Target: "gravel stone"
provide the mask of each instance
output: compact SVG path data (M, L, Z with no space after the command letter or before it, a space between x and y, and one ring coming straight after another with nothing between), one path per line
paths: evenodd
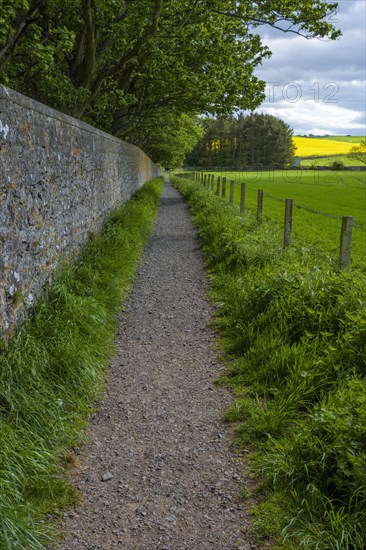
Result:
M153 235L147 247L135 281L134 287L121 315L116 354L112 359L104 393L99 402L89 428L90 442L78 451L80 466L72 475L73 481L83 494L82 504L71 514L65 515L62 525L65 537L60 550L105 549L122 548L126 550L224 550L266 548L262 540L258 546L248 532L250 519L240 495L243 478L243 458L232 450L232 428L223 422L222 415L230 400L229 391L212 383L224 368L217 358L215 350L215 334L210 325L213 309L206 296L208 285L200 251L200 244L185 203L167 179Z
M113 478L113 474L110 472L105 473L102 477L102 481L108 481Z

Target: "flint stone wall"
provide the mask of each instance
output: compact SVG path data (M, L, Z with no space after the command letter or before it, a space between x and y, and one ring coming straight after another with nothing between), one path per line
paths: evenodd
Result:
M11 335L17 323L32 305L46 283L50 281L55 268L61 258L69 259L78 253L91 232L99 231L107 213L119 204L125 202L145 182L161 174L160 169L138 148L0 85L0 334Z

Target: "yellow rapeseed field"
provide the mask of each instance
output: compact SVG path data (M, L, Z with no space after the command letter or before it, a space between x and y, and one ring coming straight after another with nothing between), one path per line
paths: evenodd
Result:
M295 155L300 157L332 155L343 154L347 154L354 143L344 142L339 141L317 138L293 137L293 140L297 149L295 151Z

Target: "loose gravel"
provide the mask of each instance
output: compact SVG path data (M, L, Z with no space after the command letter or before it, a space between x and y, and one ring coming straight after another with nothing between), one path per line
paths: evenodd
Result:
M239 456L232 450L232 429L222 421L223 412L230 400L228 391L212 383L225 367L218 361L215 350L215 334L209 325L214 310L207 299L207 277L204 270L197 236L184 201L167 180L153 235L146 250L130 297L121 316L116 355L112 360L105 390L89 429L90 442L79 451L79 466L71 476L83 495L82 505L64 515L63 526L65 538L60 550L121 548L128 550L246 550L265 547L256 545L248 534L249 518L240 495L243 468Z

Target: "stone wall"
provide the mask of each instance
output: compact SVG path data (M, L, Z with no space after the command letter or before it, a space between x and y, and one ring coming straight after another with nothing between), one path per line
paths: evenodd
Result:
M46 283L50 281L55 268L61 258L69 258L77 254L90 233L99 230L107 213L118 204L127 200L146 181L160 175L160 169L139 149L80 121L65 115L0 85L0 332L10 335L26 309L30 307Z

